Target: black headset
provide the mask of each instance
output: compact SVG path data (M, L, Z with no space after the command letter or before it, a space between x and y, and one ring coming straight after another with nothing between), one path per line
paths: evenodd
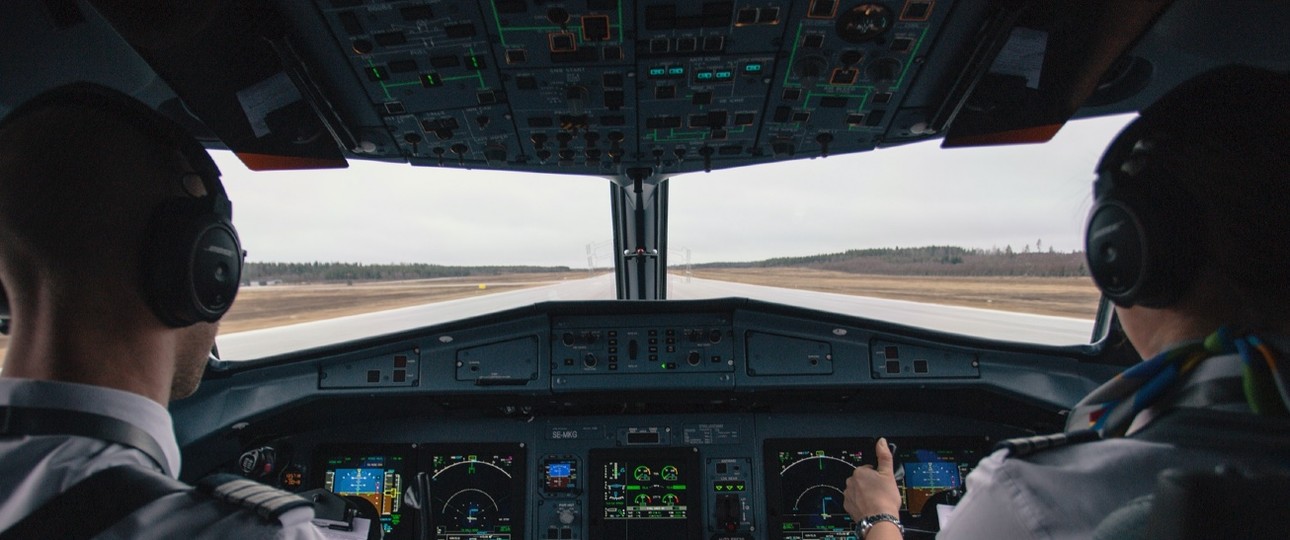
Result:
M232 207L220 180L220 171L203 147L177 123L124 93L96 84L82 82L59 87L41 94L12 111L0 124L0 128L25 115L59 105L82 107L108 112L183 156L192 170L182 173L175 181L182 183L194 176L199 178L206 193L201 197L173 197L164 201L153 211L142 242L141 293L154 313L162 322L172 327L184 327L199 322L212 322L221 318L231 306L239 287L245 254L232 223ZM0 312L8 312L7 306L0 306Z
M1151 128L1140 119L1123 131L1110 146L1098 166L1098 178L1094 185L1095 203L1088 218L1085 240L1085 251L1091 276L1103 294L1118 305L1128 307L1137 304L1149 307L1165 307L1173 304L1186 292L1196 278L1205 226L1199 205L1179 186L1160 159L1160 146L1169 142L1168 134Z

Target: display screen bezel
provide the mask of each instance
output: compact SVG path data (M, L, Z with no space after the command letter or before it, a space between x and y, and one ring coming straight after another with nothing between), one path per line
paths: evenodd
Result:
M388 460L394 457L401 458L402 466L398 467L403 489L399 495L400 499L415 480L416 473L419 469L418 450L414 444L335 444L318 447L314 453L314 462L312 479L313 485L319 488L326 488L326 473L337 468L330 466L330 462L336 459L358 459L380 457ZM383 537L392 540L415 539L418 525L416 521L418 512L400 501L400 510L397 520L390 516L380 516L382 525L387 528Z
M652 540L658 538L667 538L675 540L699 540L703 539L704 492L699 452L694 447L655 447L651 448L601 448L589 450L588 467L582 475L589 487L589 538L612 538L616 540ZM605 519L606 478L603 471L609 462L645 463L657 463L661 461L683 464L677 480L687 485L686 515L684 519Z
M528 510L527 501L529 472L527 465L527 450L525 445L520 443L490 442L488 443L439 443L423 444L419 446L421 469L432 477L432 500L435 489L433 477L434 457L441 455L512 455L512 468L515 472L512 479L508 496L515 502L510 513L511 527L510 536L511 540L523 540L527 538L526 526ZM436 522L439 515L432 510L432 523ZM435 531L433 539L442 538ZM453 534L452 538L464 538L458 534Z
M783 528L788 510L783 503L783 489L779 466L779 453L784 452L824 451L832 454L846 452L859 452L861 456L861 464L874 464L873 452L874 438L852 437L854 438L814 438L766 439L763 444L763 466L764 502L767 509L767 526L770 539L783 539L785 532ZM852 528L851 520L841 508L840 498L835 506L838 511L837 523L835 532L844 533ZM839 493L845 488L846 476L838 477Z
M875 439L866 437L820 438L765 439L763 446L763 472L764 502L767 509L768 533L770 540L785 539L783 498L778 459L779 452L790 452L820 450L835 452L860 451L862 456L861 465L876 465L874 453ZM952 453L961 458L960 463L970 462L970 471L980 459L988 455L993 440L986 436L910 436L906 437L888 437L888 443L896 445L896 453L893 457L895 467L899 468L904 463L911 461L901 459L911 452L921 450ZM916 518L905 508L905 501L902 496L901 520L908 530L934 533L940 529L936 513L924 511ZM849 530L853 525L849 516L840 520L839 529ZM845 490L846 475L837 479L837 486ZM966 478L966 473L961 472L960 488Z

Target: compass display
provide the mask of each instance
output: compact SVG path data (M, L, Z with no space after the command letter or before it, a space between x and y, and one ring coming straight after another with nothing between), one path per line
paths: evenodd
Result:
M423 447L425 461L430 479L430 496L434 537L438 540L504 540L524 538L525 494L525 465L523 448L517 444L481 444L468 446L456 445L449 446L433 445Z
M699 472L698 453L691 448L655 448L651 449L595 449L590 453L590 470L593 475L591 537L629 540L662 538L697 539L701 530Z
M771 537L789 540L814 540L854 538L852 521L844 509L845 482L857 466L873 463L872 452L874 441L866 438L829 440L771 439L765 442L765 466Z
M842 439L774 439L764 442L767 504L772 538L787 540L854 540L853 523L843 506L846 481L857 466L875 464L874 440L869 438ZM934 533L939 530L939 513L951 509L963 495L965 477L984 455L989 440L979 437L914 437L910 438L889 438L888 442L896 447L893 456L894 473L902 498L900 517L909 534Z

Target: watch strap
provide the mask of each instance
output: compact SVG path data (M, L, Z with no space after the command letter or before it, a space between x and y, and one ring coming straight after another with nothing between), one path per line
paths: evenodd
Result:
M856 526L856 531L859 538L863 540L871 528L877 524L884 521L889 522L896 526L901 535L903 536L904 528L898 517L890 514L882 513L868 516L858 522Z

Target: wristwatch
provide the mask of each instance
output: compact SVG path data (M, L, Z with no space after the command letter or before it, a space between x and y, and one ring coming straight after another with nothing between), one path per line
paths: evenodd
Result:
M904 532L904 528L897 517L890 514L881 513L869 516L861 520L857 523L855 528L859 539L863 540L871 528L878 523L884 521L889 522L895 525L902 536Z

